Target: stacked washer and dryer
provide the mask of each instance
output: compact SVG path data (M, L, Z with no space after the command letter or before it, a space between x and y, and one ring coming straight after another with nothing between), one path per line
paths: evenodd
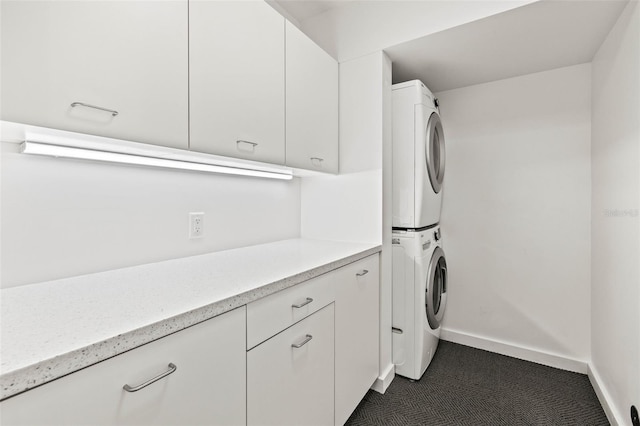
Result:
M447 294L447 266L443 250L439 225L442 202L442 186L445 168L445 155L444 136L437 101L427 87L419 80L392 85L393 117L393 229L392 233L393 251L393 312L392 316L393 336L393 361L397 374L416 380L420 379L433 358L439 341L441 321L445 310Z

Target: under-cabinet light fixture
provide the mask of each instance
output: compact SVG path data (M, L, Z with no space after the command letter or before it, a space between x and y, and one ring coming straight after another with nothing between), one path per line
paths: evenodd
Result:
M21 152L27 154L58 157L89 160L147 166L205 172L248 176L288 180L293 179L293 173L287 169L262 170L192 161L165 158L136 154L91 149L30 141L24 141L21 145Z

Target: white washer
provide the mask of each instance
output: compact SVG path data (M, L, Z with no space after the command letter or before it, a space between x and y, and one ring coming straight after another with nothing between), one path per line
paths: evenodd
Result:
M392 224L393 228L418 229L439 223L442 203L442 186L445 169L445 140L436 100L427 87L418 80L392 85L393 113L393 213Z
M393 332L393 359L396 374L416 380L421 378L431 361L437 348L441 331L440 324L445 311L447 296L447 268L445 256L441 246L440 235L440 228L438 226L422 231L393 231L393 316L392 320Z

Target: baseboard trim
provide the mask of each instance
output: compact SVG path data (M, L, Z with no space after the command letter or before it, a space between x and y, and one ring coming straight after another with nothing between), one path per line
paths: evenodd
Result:
M393 380L395 376L395 368L393 364L389 364L384 371L376 380L371 387L371 389L381 394L384 394L389 386Z
M589 363L587 374L592 386L605 413L609 422L614 426L624 425L623 416L615 410L615 407L608 402L613 400L603 383L601 377L593 366Z
M588 368L587 362L541 351L534 349L517 346L512 344L462 332L448 329L442 329L440 338L443 340L461 344L496 353L552 367L583 374L587 374Z

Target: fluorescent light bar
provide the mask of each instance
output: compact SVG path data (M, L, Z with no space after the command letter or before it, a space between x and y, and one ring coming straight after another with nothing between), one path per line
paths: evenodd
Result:
M293 176L292 172L287 170L275 171L254 170L245 168L225 166L195 162L121 153L58 145L30 141L26 141L21 144L21 152L27 154L69 158L128 164L186 170L258 177L291 180Z

